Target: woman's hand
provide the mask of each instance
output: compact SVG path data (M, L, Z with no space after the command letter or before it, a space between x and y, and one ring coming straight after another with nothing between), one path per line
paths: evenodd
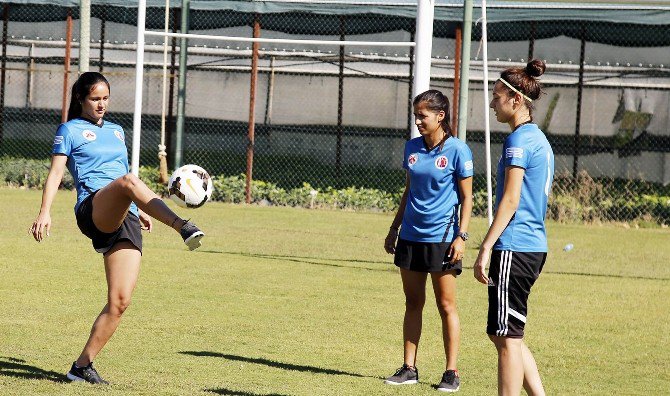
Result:
M489 279L486 274L486 267L488 263L490 256L490 250L482 246L479 251L478 256L474 264L473 271L474 269L474 277L481 283L488 285Z
M464 256L465 246L465 241L461 238L457 236L452 242L449 249L448 257L450 257L450 263L453 264L457 262L458 260L462 260Z
M398 230L393 228L390 228L385 240L384 244L384 248L386 252L390 254L394 254L395 252L395 247L398 234Z
M51 221L50 213L48 212L40 212L38 216L32 225L29 231L37 242L41 242L44 238L50 235L50 231Z
M149 232L151 232L153 228L153 225L151 217L140 210L138 209L139 218L142 230L146 230Z

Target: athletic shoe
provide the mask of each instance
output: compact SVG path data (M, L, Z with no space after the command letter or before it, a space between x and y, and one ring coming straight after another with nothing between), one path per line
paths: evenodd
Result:
M447 392L458 392L460 385L460 379L457 370L447 370L443 375L440 383L437 389L438 391Z
M86 382L94 384L99 384L108 385L109 383L100 377L100 376L93 366L91 361L87 366L83 367L77 367L75 363L73 363L71 368L67 375L68 379L74 382Z
M180 233L183 239L185 244L189 247L190 250L194 250L201 246L201 242L200 241L205 235L198 227L189 220L187 220L181 228Z
M414 384L418 383L418 369L414 368L410 368L407 364L403 364L403 366L398 369L393 376L388 377L385 381L385 384L392 385L405 385Z

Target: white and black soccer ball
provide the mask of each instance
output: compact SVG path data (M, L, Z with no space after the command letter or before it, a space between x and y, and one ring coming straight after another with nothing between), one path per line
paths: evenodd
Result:
M169 180L168 185L168 190L170 198L181 207L192 208L198 208L205 204L211 197L213 189L213 185L209 173L197 165L189 164L181 167L174 171Z

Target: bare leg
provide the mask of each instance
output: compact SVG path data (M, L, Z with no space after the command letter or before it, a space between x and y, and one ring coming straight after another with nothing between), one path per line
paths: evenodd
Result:
M94 224L100 231L109 233L119 229L129 209L131 202L135 202L139 209L154 218L179 232L184 221L178 216L152 191L138 178L130 173L115 180L97 192L93 199L93 212L92 216Z
M415 272L400 268L400 270L406 302L406 306L403 325L404 357L404 363L415 368L417 350L421 334L422 324L422 311L425 304L425 285L427 277L426 273Z
M141 254L128 240L116 244L104 258L108 290L108 298L107 303L94 323L88 340L81 354L76 362L77 366L84 367L92 361L112 336L119 324L122 315L131 302L131 297L139 274Z
M524 379L524 367L521 346L524 340L505 337L488 335L495 345L498 353L498 395L503 396L518 396L521 391Z
M521 344L524 372L524 376L523 387L529 396L544 396L545 393L537 366L534 358L531 352L523 341Z
M456 280L455 271L450 271L439 273L432 273L431 275L436 302L442 321L442 330L446 361L446 370L456 370L460 339L460 324L456 302Z

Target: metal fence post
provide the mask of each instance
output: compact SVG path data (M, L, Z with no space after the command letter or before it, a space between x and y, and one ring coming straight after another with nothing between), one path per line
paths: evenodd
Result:
M61 122L66 122L68 115L68 106L67 102L69 81L68 83L70 64L71 49L72 39L72 27L73 23L72 18L72 10L68 8L68 12L66 22L66 40L65 49L64 72L62 99Z
M342 122L343 114L343 101L344 79L344 46L339 46L339 62L338 85L338 99L337 122L336 157L336 176L338 179L341 175L341 167L343 128ZM340 41L345 41L345 17L340 15L339 20L340 24L339 25Z
M252 58L250 82L250 95L249 116L247 154L246 187L245 190L245 200L247 204L251 203L251 184L253 172L253 163L255 132L255 110L256 90L258 71L258 61L259 43L255 41L252 45ZM260 37L260 25L259 16L257 13L254 18L253 33L253 37L256 38Z
M0 78L0 148L2 144L4 133L4 123L5 93L6 71L7 47L8 24L9 20L9 4L5 4L3 7L3 20L2 43L2 52Z
M465 142L467 137L467 121L468 105L469 83L469 74L471 50L471 36L472 24L473 0L465 0L464 3L463 29L462 34L462 42L461 63L460 67L461 71L460 75L459 102L458 125L458 138Z
M455 32L455 44L454 67L453 93L452 100L452 136L457 136L459 127L459 100L460 90L460 69L462 58L461 52L462 38L462 25L457 25Z
M581 39L580 56L580 61L578 83L577 90L578 88L577 96L576 119L573 154L573 177L576 181L578 172L578 162L580 146L581 109L582 105L582 99L584 80L585 49L586 43L585 37L586 37L586 22L580 22L581 26L580 39Z

